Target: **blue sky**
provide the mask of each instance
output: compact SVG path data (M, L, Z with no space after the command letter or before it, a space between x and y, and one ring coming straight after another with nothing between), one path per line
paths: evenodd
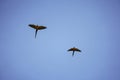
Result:
M1 26L0 33L0 80L120 80L120 57L119 59L120 53L120 36L119 38L120 30L120 0L0 0L0 22ZM28 24L34 24L47 26L47 29L38 32L36 40L34 36L35 30L29 27ZM71 56L71 52L67 52L68 49L75 46L83 51L80 53L76 52L74 57Z

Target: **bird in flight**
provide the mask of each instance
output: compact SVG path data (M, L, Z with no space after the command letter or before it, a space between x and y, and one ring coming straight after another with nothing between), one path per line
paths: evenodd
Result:
M77 52L81 52L82 51L77 48L73 47L74 48L71 48L67 51L73 51L72 56L74 56L74 52L77 51Z
M35 24L29 24L28 26L32 27L32 28L36 29L35 34L35 38L36 38L38 30L42 30L48 28L44 26L33 25Z

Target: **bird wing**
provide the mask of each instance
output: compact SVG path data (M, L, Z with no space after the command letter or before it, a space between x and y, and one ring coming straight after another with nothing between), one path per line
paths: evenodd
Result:
M73 51L73 48L72 48L67 51Z
M81 52L81 50L77 49L76 50L76 51Z
M38 28L39 27L33 24L29 24L29 26L35 29L36 29Z
M80 52L82 51L77 48L71 48L67 51L76 51Z
M38 30L45 29L47 28L44 26L38 26Z
M77 48L74 48L74 52L75 51L81 52L81 50Z

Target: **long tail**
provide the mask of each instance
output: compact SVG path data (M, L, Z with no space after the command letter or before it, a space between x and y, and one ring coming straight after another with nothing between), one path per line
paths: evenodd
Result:
M38 31L36 28L35 35L35 39L37 35L37 31Z
M73 51L72 56L74 56L74 52L76 51Z

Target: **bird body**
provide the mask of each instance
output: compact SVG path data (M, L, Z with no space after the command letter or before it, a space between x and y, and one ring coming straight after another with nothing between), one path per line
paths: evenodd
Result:
M36 29L35 34L35 38L36 38L38 30L42 30L47 28L44 26L40 26L32 24L29 24L29 26L35 29Z
M74 56L74 52L77 51L77 52L81 52L82 51L77 48L73 47L74 48L71 48L67 51L73 51L72 56Z

